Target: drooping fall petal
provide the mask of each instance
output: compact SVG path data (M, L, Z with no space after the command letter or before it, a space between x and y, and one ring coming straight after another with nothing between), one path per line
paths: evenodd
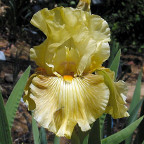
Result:
M110 91L110 95L108 104L106 109L106 113L110 114L114 119L125 117L128 117L129 115L127 111L129 109L125 106L126 102L126 98L127 88L126 84L122 81L114 82L114 72L110 71L110 69L102 68L98 70L97 69L96 73L104 76L104 80L106 85L107 85Z
M29 90L29 97L35 102L36 106L35 110L34 111L34 117L43 127L48 129L53 132L57 135L60 136L64 136L68 138L70 138L74 127L77 123L81 128L82 131L86 131L90 129L90 124L92 123L99 117L103 114L107 105L109 97L109 91L108 87L104 84L104 80L103 76L90 74L85 76L81 77L70 78L66 76L64 77L51 77L42 75L38 75L34 77L29 85L30 89Z

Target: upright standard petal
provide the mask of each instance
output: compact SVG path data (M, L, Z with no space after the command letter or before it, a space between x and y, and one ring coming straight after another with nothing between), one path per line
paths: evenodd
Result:
M49 59L46 59L47 55L46 57L47 53L48 42L47 38L43 43L38 46L34 46L36 47L30 49L30 56L31 60L34 60L38 66L42 67L47 73L47 75L51 75L53 74L52 69L50 66L47 65L50 63L52 63L52 59L54 55L54 53L50 53L49 51L48 58Z
M127 88L126 84L122 81L114 82L114 72L110 71L110 69L102 68L98 70L97 69L96 73L102 75L103 75L105 83L108 87L110 91L110 95L108 104L106 109L106 113L110 114L115 119L124 117L128 117L129 115L127 111L129 109L126 106L126 98Z
M52 10L43 9L36 13L33 17L31 21L32 24L37 27L44 32L47 37L47 39L39 46L34 47L31 51L31 56L36 62L40 67L44 68L48 73L51 69L53 73L57 73L61 75L65 75L67 70L68 74L73 72L75 76L77 75L81 76L83 73L87 73L92 72L96 69L101 67L102 63L109 57L109 51L110 51L108 42L110 41L110 30L106 21L100 17L96 15L92 15L89 13L78 9L58 7ZM71 56L67 55L68 49ZM75 69L73 65L70 64L75 64ZM71 59L66 58L68 57ZM63 51L63 57L62 53Z
M81 128L82 131L86 131L90 129L90 124L92 123L103 114L107 105L109 97L109 90L107 86L105 85L104 81L103 76L89 74L83 77L79 77L73 78L72 76L56 77L51 77L42 75L38 75L33 78L29 87L30 87L29 92L29 97L35 102L36 106L35 110L34 111L34 117L39 123L43 127L48 129L53 132L58 136L70 138L75 125L78 123L78 124Z

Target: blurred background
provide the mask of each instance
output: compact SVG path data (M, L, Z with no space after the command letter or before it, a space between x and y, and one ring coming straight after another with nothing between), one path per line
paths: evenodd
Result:
M30 48L43 42L46 37L42 32L30 24L30 21L34 13L38 11L43 8L51 9L58 6L71 7L76 7L78 0L0 0L0 88L2 92L5 102L7 100L15 84L26 68L30 65L32 65L32 69L31 73L34 73L35 64L30 60L29 56L29 52ZM110 47L114 50L116 54L119 49L121 49L121 60L117 79L121 79L127 82L128 88L129 88L127 101L129 107L134 90L137 78L140 70L143 69L144 71L144 0L92 0L91 7L91 13L99 15L107 21L110 27L111 31L111 38ZM25 104L21 101L14 124L12 132L13 136L13 142L16 144L24 142L25 143L33 143L33 140L31 130L31 115L27 111ZM54 136L51 132L47 132L49 142L52 142ZM141 97L144 96L144 76L142 80ZM115 129L116 132L119 128ZM107 65L107 63L104 64Z

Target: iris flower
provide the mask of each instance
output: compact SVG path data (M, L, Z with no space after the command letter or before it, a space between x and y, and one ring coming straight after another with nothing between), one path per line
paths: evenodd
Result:
M32 17L31 24L40 29L46 36L45 41L41 44L30 49L30 58L35 61L38 66L35 73L29 79L26 86L24 100L28 105L28 109L33 111L34 118L40 125L57 135L57 136L71 138L73 130L76 124L80 127L82 131L86 131L90 129L90 124L91 124L104 113L109 113L114 119L130 116L127 112L126 101L125 103L127 89L123 81L114 82L114 73L109 69L102 67L103 62L109 58L110 52L109 44L110 38L110 30L106 21L97 15L93 15L86 11L76 8L77 9L71 8L58 7L51 10L45 8L39 11Z

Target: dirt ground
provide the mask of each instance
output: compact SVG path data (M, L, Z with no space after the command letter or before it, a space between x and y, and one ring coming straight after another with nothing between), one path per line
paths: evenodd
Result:
M1 89L4 100L6 102L16 82L22 74L29 64L31 64L34 70L35 66L33 62L30 62L29 57L29 51L30 47L26 42L22 41L18 41L10 46L8 41L1 38L0 41L0 51L4 52L5 56L6 56L6 60L0 60L0 89ZM135 54L126 54L128 55L123 55L122 54L121 59L124 64L122 67L122 71L127 71L122 78L122 79L126 81L128 87L127 102L129 107L134 91L135 87L139 72L140 72L141 68L143 68L143 73L144 71L144 58L143 60L144 55L143 54L139 55ZM14 144L18 144L23 142L27 144L33 143L33 140L31 124L31 116L29 112L28 113L27 108L25 105L21 100L15 119L12 130L13 142ZM47 131L47 138L50 144L55 136L52 133ZM141 89L141 98L144 97L144 72L143 75Z

